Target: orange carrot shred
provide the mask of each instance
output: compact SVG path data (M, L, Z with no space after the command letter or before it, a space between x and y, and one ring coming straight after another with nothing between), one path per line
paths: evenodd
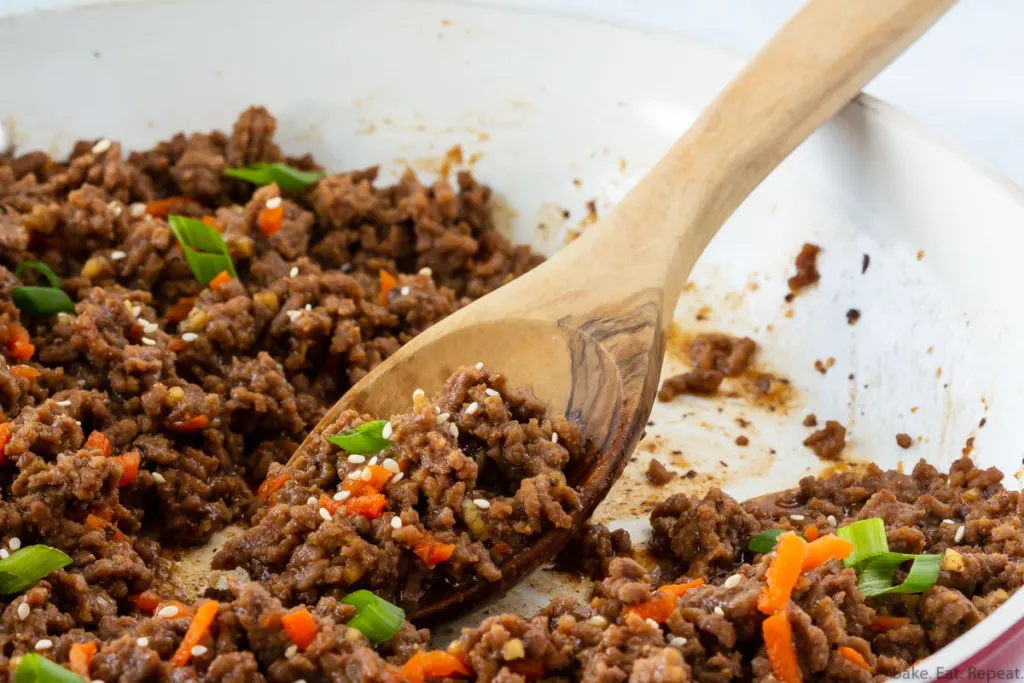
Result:
M289 638L302 652L314 641L318 631L316 622L305 606L297 610L281 616L281 624Z
M86 447L100 450L104 456L110 456L112 452L112 447L108 438L101 431L92 431L87 439L85 443Z
M849 556L855 546L846 540L830 534L821 537L806 545L806 551L801 571L810 571L824 564L832 559L843 559Z
M900 617L881 615L869 624L869 628L876 633L880 633L900 627L910 623L910 619L906 617Z
M0 465L6 464L7 460L4 450L10 441L11 437L11 428L9 423L0 423Z
M275 476L267 477L260 485L257 490L257 496L261 499L266 500L275 492L283 486L290 477L289 473L282 473Z
M108 523L108 521L97 515L89 513L86 517L85 522L86 526L92 529L102 529L106 527Z
M187 348L188 344L184 340L175 337L168 340L167 347L170 351L179 352Z
M343 503L334 500L330 497L324 494L321 494L318 502L319 506L325 509L333 515L342 509Z
M18 364L10 368L10 374L16 377L28 379L34 379L38 377L42 374L39 370L27 365Z
M343 503L347 513L352 516L364 516L370 519L375 519L380 516L386 504L386 499L384 495L379 493L374 493L351 497Z
M396 287L398 283L396 278L388 272L384 270L380 270L379 273L380 286L379 301L381 306L388 306L388 294Z
M29 333L22 325L15 323L8 327L9 337L7 344L8 350L13 358L18 361L23 362L28 361L34 353L35 347L31 342Z
M784 683L801 683L802 675L793 642L791 625L786 612L779 612L763 620L762 631L768 656L775 677Z
M443 543L431 539L414 545L414 553L431 569L439 563L447 561L451 556L456 546L452 544Z
M772 614L784 610L802 571L807 544L802 538L790 532L786 532L780 536L775 549L775 555L766 573L766 584L758 600L758 609L765 614Z
M209 600L198 608L180 645L170 660L171 664L178 667L185 666L189 661L192 655L192 648L199 644L208 633L219 609L219 601Z
M201 223L202 222L210 227L218 233L222 233L224 229L223 223L214 217L212 216L205 216L201 219Z
M669 584L661 586L658 590L667 592L676 597L681 597L690 590L697 587L704 585L704 578L698 578L698 579L682 584Z
M868 663L862 654L856 650L848 646L839 646L837 649L840 654L849 661L858 666L874 674L873 668Z
M810 525L804 529L803 534L807 541L814 542L819 536L819 531L815 525Z
M165 319L170 323L177 323L186 319L194 306L196 300L195 297L180 297L177 302L169 307L165 314Z
M175 431L187 433L199 431L208 426L210 420L204 415L200 415L184 421L167 423L168 428Z
M177 210L188 201L185 197L179 196L173 196L168 198L151 201L146 204L146 213L157 218L165 218L169 215Z
M260 209L257 220L259 231L265 236L269 237L277 233L281 229L283 222L284 208L283 202L274 208L264 207Z
M73 643L70 648L69 657L70 668L72 672L82 677L87 680L90 680L89 671L91 662L97 651L97 646L95 642L92 641L84 643Z
M159 595L152 591L147 590L141 593L129 596L127 599L141 611L150 615L154 614L162 601L162 599Z
M401 673L407 683L423 683L428 679L442 678L457 675L468 676L471 672L464 661L452 654L444 651L433 651L429 652L419 651L402 666Z
M178 601L174 600L161 601L161 603L156 611L157 615L164 619L171 620L190 617L192 615L192 611L189 607ZM174 607L178 610L173 615L165 616L158 614L164 609L168 607Z
M122 477L118 484L119 488L133 483L137 477L141 458L138 451L132 451L116 457L121 463L123 472Z
M660 624L665 622L671 615L678 597L682 597L690 589L703 585L703 579L699 579L685 584L671 584L660 587L652 598L642 603L628 606L624 609L624 614L635 614L643 619L650 619Z
M386 483L394 474L382 466L376 465L370 465L363 468L363 471L369 470L370 474L370 480L359 479L355 480L346 478L342 485L342 489L351 493L354 497L381 491Z
M232 278L227 270L221 272L210 281L209 286L213 290L217 291L231 281Z

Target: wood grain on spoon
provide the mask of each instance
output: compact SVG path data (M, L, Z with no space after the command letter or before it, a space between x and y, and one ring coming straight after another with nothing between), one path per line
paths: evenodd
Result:
M342 410L353 408L385 417L408 409L414 389L434 390L458 367L483 361L487 367L506 375L514 385L529 385L551 408L579 418L597 454L587 470L570 481L580 489L582 506L574 514L575 527L588 518L616 480L643 432L657 389L668 326L682 288L694 264L717 230L756 186L805 138L857 94L861 87L937 20L956 0L812 0L783 27L613 211L589 228L579 239L538 268L459 311L419 335L353 387L326 415L288 463L321 444L321 432ZM553 529L503 566L504 579L496 583L478 582L428 601L411 618L435 617L504 591L539 564L551 559L572 531Z

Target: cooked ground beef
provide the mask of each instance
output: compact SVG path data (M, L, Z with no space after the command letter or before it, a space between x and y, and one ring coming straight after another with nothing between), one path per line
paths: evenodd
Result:
M913 441L912 437L905 433L898 433L895 438L897 443L901 448L906 449L912 445Z
M816 263L820 247L810 243L805 243L802 247L795 260L796 274L788 280L789 291L794 294L820 280L820 274L817 269Z
M736 445L743 447L749 445L749 438L744 435L738 435L735 440Z
M652 485L661 486L666 484L674 478L675 474L669 470L656 458L651 458L644 476Z
M824 428L815 431L804 440L803 444L809 448L819 457L826 460L838 460L845 447L846 428L837 421L827 420Z
M860 320L861 314L859 310L851 308L847 311L846 315L847 321L850 326L854 325Z
M815 414L811 413L806 415L802 422L805 427L813 427L817 426L817 418Z
M667 402L682 394L711 395L717 392L725 377L737 377L746 371L749 367L757 347L755 342L747 337L739 338L717 333L698 334L686 350L695 369L669 378L664 381L658 395L660 401Z
M585 523L558 555L556 562L559 569L578 573L598 580L606 576L611 562L616 557L631 557L633 552L631 538L623 528L610 532L604 524Z
M694 370L670 377L663 382L658 394L659 401L668 402L672 400L677 396L685 394L710 395L716 393L724 378L724 374L716 370Z

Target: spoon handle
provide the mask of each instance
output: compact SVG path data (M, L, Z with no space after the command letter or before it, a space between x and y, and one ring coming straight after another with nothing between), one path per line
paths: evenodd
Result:
M668 321L692 267L717 230L762 180L817 128L857 95L861 88L946 12L956 0L811 0L783 26L652 169L607 217L582 235L577 249L564 250L567 257L580 259L580 263L615 263L627 272L603 279L605 291L590 291L595 301L615 300L622 295L625 281L631 291L662 289L662 321Z

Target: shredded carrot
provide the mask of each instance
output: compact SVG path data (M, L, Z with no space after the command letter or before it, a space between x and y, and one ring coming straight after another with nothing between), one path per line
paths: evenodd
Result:
M765 614L773 614L784 610L789 600L794 587L802 571L807 544L800 536L787 531L780 536L775 549L775 555L766 573L766 585L758 600L758 609Z
M398 283L396 278L388 272L382 269L379 272L380 287L379 300L381 306L388 306L388 294L396 287Z
M106 528L108 521L94 514L89 513L86 518L85 521L86 526L92 529L102 529Z
M192 649L201 642L208 633L219 609L219 601L209 600L199 607L186 632L179 647L170 660L171 664L178 667L186 666L192 655Z
M402 666L401 672L407 683L423 683L428 679L441 678L459 675L466 676L470 675L470 670L464 661L452 654L444 651L433 651L429 652L419 651Z
M361 478L355 480L346 478L342 485L342 489L351 493L353 497L380 492L389 479L393 476L393 473L381 466L377 465L369 465L360 470L364 472L369 470L370 474L370 480L365 480Z
M170 197L149 202L146 205L146 213L157 218L165 218L172 213L179 209L188 201L185 197L179 196Z
M128 600L141 611L151 615L155 613L162 600L160 596L151 591L145 591L138 594L128 596Z
M257 490L257 497L261 499L266 500L275 492L283 486L288 479L290 479L290 474L286 473L282 473L275 476L266 478L260 485Z
M682 596L691 589L704 584L703 578L684 584L671 584L660 587L653 597L645 602L634 605L627 606L624 611L624 615L635 614L644 619L651 619L659 624L667 621L675 607L676 599Z
M807 541L812 542L816 540L819 536L819 531L815 525L810 525L803 530L803 535Z
M92 509L90 513L108 522L112 521L113 515L113 510L108 506L97 506Z
M184 340L176 337L168 340L167 344L167 348L171 351L175 352L179 352L183 350L189 346Z
M800 683L802 679L802 672L800 668L793 642L791 625L786 612L779 612L763 620L762 630L768 656L775 677L784 683Z
M13 376L30 380L38 377L42 374L39 370L27 365L22 365L18 364L10 368L10 374Z
M204 415L200 415L184 421L167 423L168 428L175 431L189 433L199 431L207 427L209 423L209 419Z
M168 600L166 601L162 601L156 611L159 617L159 612L168 607L175 607L177 610L174 615L165 617L161 616L163 619L171 620L190 617L192 614L192 610L187 606L180 602L173 600Z
M222 233L224 229L224 224L213 216L204 216L201 221L219 233Z
M11 430L10 423L0 423L0 465L6 464L7 460L6 456L4 452L6 447L11 439Z
M193 308L196 300L195 297L180 297L177 302L169 307L165 313L165 318L168 323L178 323L186 319Z
M212 279L209 284L209 287L215 291L217 291L230 282L232 278L227 270L221 272Z
M364 516L370 519L374 519L380 516L386 504L386 499L384 495L379 493L373 493L350 498L344 502L344 506L347 513L352 516Z
M259 230L263 235L268 237L277 233L282 227L284 212L283 202L274 208L262 207L258 215L258 226Z
M447 561L451 557L456 545L439 542L433 539L429 539L415 545L414 550L415 554L431 569L439 563Z
M13 358L18 361L23 362L27 361L31 358L35 351L35 346L31 343L28 331L22 325L14 323L9 328L9 339L7 343L8 350Z
M139 452L135 451L131 451L116 457L121 463L123 472L122 477L118 484L119 488L133 483L137 477L141 458Z
M822 565L832 559L843 559L849 556L855 546L846 540L830 534L819 538L806 545L806 550L801 571L810 571Z
M856 650L848 646L839 646L837 649L840 654L849 661L858 666L874 674L873 668L868 663L862 654Z
M316 622L305 606L295 611L281 616L281 624L289 638L302 652L314 641L318 631Z
M92 641L84 643L73 643L70 648L69 657L70 668L72 672L82 677L87 680L90 680L89 670L91 662L97 651L97 646L95 642Z
M325 509L333 515L343 508L343 503L335 500L325 494L321 494L318 502L319 506Z
M87 439L85 443L86 447L100 450L104 456L110 456L112 452L112 447L108 438L101 431L92 431Z
M868 627L875 633L880 633L900 627L910 623L910 619L906 617L900 617L880 615L873 620Z

